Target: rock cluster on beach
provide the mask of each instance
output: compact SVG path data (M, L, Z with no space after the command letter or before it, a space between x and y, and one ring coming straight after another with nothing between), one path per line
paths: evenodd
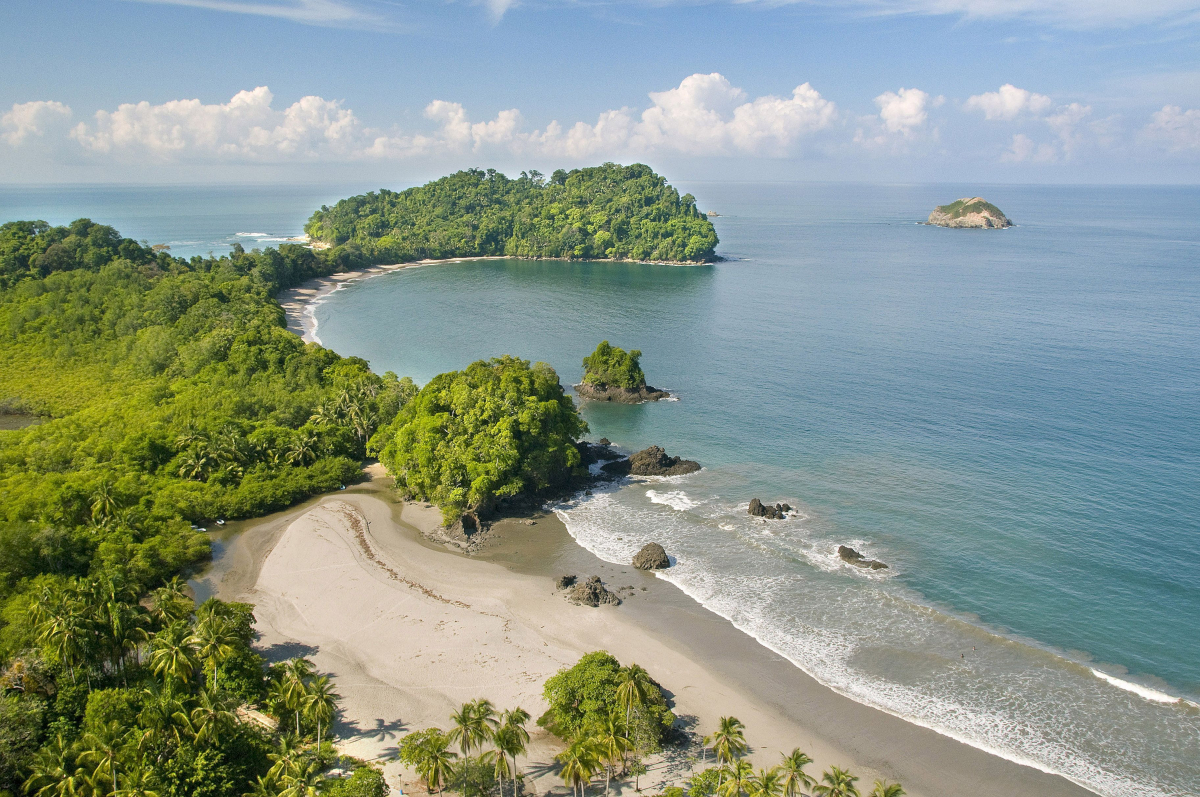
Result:
M610 385L598 386L584 382L574 386L577 396L590 400L634 404L665 399L670 397L670 393L647 385L636 388L627 388Z
M664 569L670 567L670 560L664 548L660 544L652 542L647 544L633 557L632 566L641 570L649 570Z
M846 563L859 567L872 570L888 569L887 565L879 561L865 558L858 552L849 546L841 545L838 548L838 556Z
M980 197L961 198L948 205L938 207L929 215L927 223L931 225L954 228L998 229L1012 226L1012 222L995 206Z
M627 458L606 464L603 469L606 473L616 476L630 475L641 476L670 476L681 475L699 471L702 466L697 462L667 455L664 449L658 446L652 446Z
M564 576L559 579L560 586L568 581L572 586L565 587L568 589L566 596L567 600L575 604L596 607L603 605L618 605L622 602L619 596L605 587L598 576L592 576L582 583L577 583L574 576Z
M793 510L787 503L778 503L773 506L764 504L756 497L751 500L748 508L748 512L751 516L760 517L768 519L786 519L787 513Z

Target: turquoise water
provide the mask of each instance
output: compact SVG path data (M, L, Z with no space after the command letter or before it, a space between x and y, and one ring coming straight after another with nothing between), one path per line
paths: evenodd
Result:
M633 450L655 443L707 466L696 476L624 485L560 507L574 537L604 558L624 562L648 539L660 540L679 561L669 579L834 688L880 707L1114 795L1200 793L1200 710L1175 698L1200 699L1200 387L1200 190L992 187L982 192L1019 222L1007 231L954 231L917 225L932 205L980 192L979 188L687 185L717 217L726 263L688 268L627 264L490 261L412 269L348 285L315 309L319 337L328 346L422 381L477 358L509 353L554 364L566 383L581 376L580 359L602 339L641 350L651 384L674 391L680 401L638 406L585 405L592 432ZM777 525L747 518L744 506L754 496L800 506L801 516ZM836 545L845 543L892 565L885 575L869 575L839 563Z
M641 350L649 380L680 400L639 406L585 405L592 432L633 450L655 443L707 466L694 476L622 484L558 507L574 537L599 556L624 563L646 540L658 540L678 561L666 578L827 684L845 694L1000 754L1066 775L1106 795L1200 795L1200 707L1200 677L1200 238L1198 189L684 184L716 218L726 262L702 267L503 261L420 267L348 284L315 308L319 337L330 347L424 382L434 374L503 352L550 362L568 383L581 375L580 359L602 339ZM0 189L0 219L39 217L58 223L84 214L183 254L221 253L235 242L296 236L312 208L362 187ZM917 225L934 205L979 193L1001 207L1019 224L1006 231L951 231ZM744 507L755 496L800 507L798 516L776 524L748 519ZM881 575L850 569L835 557L843 543L892 565Z

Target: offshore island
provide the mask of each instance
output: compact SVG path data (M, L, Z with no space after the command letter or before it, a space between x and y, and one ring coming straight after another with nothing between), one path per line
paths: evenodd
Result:
M1012 222L999 208L980 197L972 197L957 200L947 205L937 207L928 217L927 224L937 226L956 228L998 229L1012 226Z
M305 230L321 248L294 245L184 261L84 218L61 228L34 220L0 226L0 405L15 421L0 432L0 741L0 793L102 797L369 797L448 790L466 796L649 791L671 797L925 795L1087 794L1064 779L1021 766L851 700L822 685L652 573L670 561L656 555L650 571L601 561L576 545L543 500L592 479L587 425L552 367L511 356L482 360L419 385L293 335L279 292L359 269L436 259L499 256L710 262L718 239L710 221L647 166L606 166L514 179L474 169L404 192L379 191L317 211ZM485 519L502 532L494 545L469 557L435 540L439 531ZM579 573L618 599L573 606L554 590L560 573ZM690 473L700 466L652 447L628 459L630 471ZM604 363L637 366L635 353L610 350Z

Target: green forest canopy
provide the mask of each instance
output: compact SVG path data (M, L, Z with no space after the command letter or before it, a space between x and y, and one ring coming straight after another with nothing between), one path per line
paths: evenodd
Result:
M641 352L637 350L626 351L618 347L612 347L606 339L600 343L594 352L583 359L584 373L583 382L599 387L612 386L635 390L646 385L646 379L639 363Z
M427 259L490 256L653 260L679 262L712 261L718 240L711 221L697 209L693 195L681 195L644 164L625 166L608 163L601 166L569 171L558 170L546 181L539 172L525 173L515 180L490 169L461 171L425 185L400 192L382 190L346 199L315 212L304 229L313 238L345 249L373 263L393 263Z
M507 356L473 363L464 370L442 374L431 380L400 412L391 425L381 427L369 444L405 493L440 505L446 522L453 522L466 511L486 513L497 500L561 485L578 473L583 463L574 442L587 430L570 397L566 396L555 371L548 365Z

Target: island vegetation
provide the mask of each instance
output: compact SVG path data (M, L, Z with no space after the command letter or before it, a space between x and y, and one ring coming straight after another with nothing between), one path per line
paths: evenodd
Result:
M565 485L572 478L586 474L576 440L588 430L570 397L565 395L556 372L548 365L507 357L473 363L464 370L442 374L429 381L389 424L383 425L370 441L370 448L394 477L398 488L404 495L430 501L440 506L447 525L468 514L470 523L491 512L499 502Z
M588 399L629 403L636 403L667 398L670 394L647 385L645 375L640 366L641 351L635 349L628 351L610 345L606 339L600 343L594 352L583 359L584 375L582 382L574 387L578 395Z
M937 207L929 216L927 223L936 226L964 228L999 228L1010 227L1012 223L999 208L980 197L973 197L960 199L947 205Z
M497 256L531 258L604 259L698 263L713 260L718 240L712 223L697 208L693 195L682 195L644 164L622 165L607 163L602 166L554 172L548 180L534 170L513 180L494 170L469 169L402 192L383 190L345 199L314 212L304 231L313 239L375 264L446 258Z

